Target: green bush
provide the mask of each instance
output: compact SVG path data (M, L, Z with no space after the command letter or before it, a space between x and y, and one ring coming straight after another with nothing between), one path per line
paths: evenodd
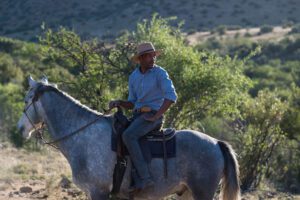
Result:
M15 135L17 134L16 130L16 125L19 117L21 116L23 107L23 101L22 88L19 86L15 84L10 83L6 85L0 85L0 119L3 123L2 125L2 129L4 133L3 136L7 139L12 139L11 141L17 146L21 146L23 142L19 139L22 138ZM10 135L11 132L13 132L13 135Z
M261 27L260 30L259 34L264 34L269 33L273 31L273 26L267 25L265 25Z
M300 32L300 24L295 24L297 25L294 25L289 33L290 34L299 34Z
M216 32L220 35L224 35L226 33L227 29L228 28L224 25L221 25L216 28Z
M272 161L276 147L284 141L285 135L280 126L280 124L287 109L287 105L286 102L281 101L276 94L268 91L260 91L258 95L255 99L248 99L241 108L242 114L241 122L236 124L233 128L238 136L238 148L241 162L240 163L242 171L241 177L242 189L246 190L257 187L261 181L270 170L270 162Z

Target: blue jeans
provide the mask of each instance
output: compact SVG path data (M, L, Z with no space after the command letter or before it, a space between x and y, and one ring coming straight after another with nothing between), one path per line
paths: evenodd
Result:
M123 133L122 137L131 157L133 164L137 171L140 178L143 179L147 179L151 177L148 166L145 160L140 147L139 140L140 138L148 133L158 126L163 121L163 117L160 118L153 122L145 120L144 117L146 115L153 115L157 112L156 111L152 111L148 113L134 113L133 120L130 125Z

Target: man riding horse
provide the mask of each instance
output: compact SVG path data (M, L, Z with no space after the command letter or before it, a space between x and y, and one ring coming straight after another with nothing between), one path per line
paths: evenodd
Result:
M155 64L156 59L160 52L155 49L152 43L147 42L137 45L137 54L131 59L140 65L132 73L129 78L129 95L127 101L119 100L114 100L109 103L109 108L111 109L118 106L128 109L133 109L133 120L127 129L123 133L122 137L131 157L133 164L137 171L140 179L139 183L134 186L131 190L140 189L145 189L146 187L150 187L154 185L154 181L153 181L149 171L148 166L143 156L138 140L162 123L163 119L163 114L168 110L172 103L175 103L177 99L177 95L172 82L166 70Z
M172 194L177 194L179 199L213 200L221 179L220 195L223 200L240 200L239 167L234 151L229 144L195 130L176 130L175 141L176 157L168 157L168 178L163 178L164 160L158 158L147 160L151 168L150 173L139 149L137 141L140 136L146 133L162 121L162 115L176 99L176 94L172 83L165 70L158 66L154 65L155 57L158 53L151 44L139 45L137 57L141 66L130 76L129 101L114 101L110 103L110 107L121 106L128 108L134 108L135 119L125 132L124 140L132 157L134 165L142 181L137 180L135 176L131 176L129 171L133 165L129 165L124 175L124 179L119 190L118 196L122 198L128 198L128 188L133 177L135 188L145 189L137 193L133 192L132 197L139 199L161 199ZM36 82L30 77L28 82L30 87L25 97L25 103L24 112L18 123L18 128L24 137L29 138L33 132L37 132L42 125L48 127L51 141L44 144L56 144L69 163L72 171L72 176L75 184L84 191L91 200L107 200L112 192L114 181L113 177L116 164L118 164L118 155L112 150L112 136L115 136L113 124L113 116L108 116L88 108L69 95L48 82L46 78ZM42 139L42 132L38 133ZM153 185L153 180L156 184L152 187L148 187ZM151 109L154 111L145 113Z

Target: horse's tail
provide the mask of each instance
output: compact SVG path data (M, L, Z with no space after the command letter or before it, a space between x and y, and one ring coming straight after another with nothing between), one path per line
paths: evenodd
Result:
M223 200L240 200L240 194L239 173L239 167L234 150L232 148L229 144L223 141L218 141L218 143L222 152L224 159L224 177L223 175L221 186L222 184L221 192L220 196L221 196Z

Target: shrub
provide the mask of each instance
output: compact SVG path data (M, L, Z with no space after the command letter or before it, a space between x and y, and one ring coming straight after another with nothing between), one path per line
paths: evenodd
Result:
M227 29L228 28L224 25L221 25L216 28L216 32L220 35L224 35L226 33Z
M265 25L260 28L260 32L257 34L264 34L269 33L273 31L273 27L269 25Z
M270 166L269 164L274 154L276 147L284 141L285 136L280 127L280 124L287 109L286 102L282 102L275 93L267 91L260 91L258 95L255 99L247 99L242 107L242 120L233 127L236 132L240 142L238 143L241 159L241 169L242 173L241 175L242 189L247 190L251 188L256 188L269 170Z
M252 37L252 35L248 32L247 32L243 35L246 37Z
M298 25L294 25L289 33L290 34L296 34L300 33L300 24L296 24Z
M282 27L285 28L293 27L294 23L295 22L284 20L283 23Z
M193 34L197 32L195 29L191 29L187 31L188 36L189 35Z

